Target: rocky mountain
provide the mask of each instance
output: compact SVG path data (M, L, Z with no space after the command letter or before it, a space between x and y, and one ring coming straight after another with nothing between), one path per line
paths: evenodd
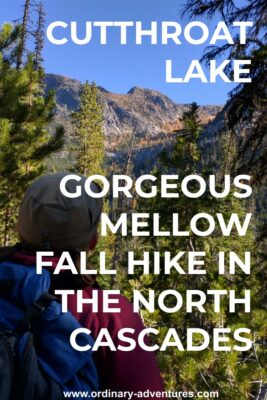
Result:
M149 172L156 166L162 149L171 151L176 136L181 128L180 118L187 108L186 104L177 104L160 92L153 90L134 87L125 94L116 94L99 87L100 94L104 108L104 123L107 160L108 164L112 164L112 170L124 174L129 156L130 143L132 147L131 156L132 171L135 176ZM73 163L73 156L69 144L76 140L71 121L71 114L79 107L79 97L82 86L78 80L50 73L46 77L46 89L54 89L56 97L56 111L54 124L61 124L65 127L66 135L66 146L60 153L52 156L50 166L52 170L68 169ZM204 157L199 165L214 174L220 169L222 163L224 128L224 111L222 106L207 106L200 107L199 116L204 128L200 138L200 145L204 151ZM266 189L260 187L255 194L255 200L259 211L257 219L261 222L267 219L264 205L266 201ZM133 142L133 133L135 138Z
M185 104L177 104L169 98L158 91L136 87L129 90L127 94L116 94L99 87L99 89L104 108L104 125L106 141L106 146L109 151L115 151L122 150L127 147L134 131L135 134L137 147L147 147L161 143L167 139L172 132L181 128L180 118L187 107ZM47 74L46 79L46 88L55 90L57 107L56 108L56 122L61 123L65 126L68 138L73 139L74 134L70 122L71 113L78 108L81 85L79 81L59 75ZM217 106L202 106L200 109L200 118L203 124L205 125L212 121L221 109L223 107Z

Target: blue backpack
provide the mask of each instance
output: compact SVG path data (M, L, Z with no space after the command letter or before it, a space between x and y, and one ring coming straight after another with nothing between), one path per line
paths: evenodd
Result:
M0 263L0 400L54 400L63 399L63 392L75 392L74 397L79 399L78 392L87 392L87 398L91 398L90 393L98 390L98 379L96 369L91 351L79 352L71 347L70 340L70 333L81 326L71 313L62 313L60 304L48 292L51 284L49 271L44 270L42 275L36 275L35 268L18 264L13 262L5 261ZM93 345L93 337L83 334L79 334L79 345Z

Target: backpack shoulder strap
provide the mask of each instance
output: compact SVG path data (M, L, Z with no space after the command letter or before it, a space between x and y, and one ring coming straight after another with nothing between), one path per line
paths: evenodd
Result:
M41 318L43 313L52 301L59 301L57 297L54 296L47 292L41 295L41 297L30 306L27 309L24 315L23 319L21 319L18 323L16 331L19 333L31 330L31 325L35 322L36 322Z
M14 246L10 246L0 247L0 262L4 261L8 259L17 252L21 250L21 245L20 243L16 243Z

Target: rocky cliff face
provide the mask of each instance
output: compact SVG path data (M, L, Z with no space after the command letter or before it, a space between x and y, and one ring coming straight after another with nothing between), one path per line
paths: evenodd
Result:
M157 165L158 158L163 149L171 151L178 130L182 128L180 119L187 106L183 104L177 104L158 91L134 87L126 94L117 94L109 92L103 88L99 87L104 109L104 124L108 164L113 164L117 173L125 173L125 169L129 155L129 145L132 141L133 132L135 136L134 146L131 153L132 171L135 176L148 172ZM72 164L73 160L68 144L76 141L71 122L71 113L78 108L81 85L79 81L59 75L47 74L46 79L47 90L54 89L56 96L56 112L54 124L62 124L66 131L66 147L58 154L52 156L51 163L52 169L68 169ZM205 166L211 173L215 173L220 168L222 160L222 140L224 129L224 109L219 106L202 106L199 113L200 119L205 128L201 135L200 145L204 151L204 157L201 161L201 165ZM258 219L261 223L266 220L266 209L263 205L266 198L266 189L261 187L255 194L255 200L259 211Z
M134 131L137 139L136 146L143 146L144 143L151 145L160 143L165 136L182 127L179 120L187 106L184 104L177 104L167 97L158 91L134 87L126 94L117 94L109 92L99 86L100 93L104 108L104 125L107 148L111 151L126 148ZM74 134L71 127L70 120L71 112L77 109L79 102L79 96L81 89L81 84L79 81L59 75L49 74L46 77L47 89L52 89L55 91L57 104L56 113L56 123L62 123L66 128L68 138L72 138ZM212 121L221 109L219 106L202 106L200 109L200 118L204 125Z

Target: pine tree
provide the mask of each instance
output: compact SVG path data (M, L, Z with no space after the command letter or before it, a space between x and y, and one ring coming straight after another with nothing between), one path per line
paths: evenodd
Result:
M199 159L199 151L197 142L202 129L198 115L199 108L198 104L194 102L189 105L188 110L184 112L180 121L182 122L183 128L181 132L177 132L178 137L173 151L172 157L170 158L167 152L163 151L161 157L164 162L166 166L170 163L170 168L173 163L173 158L176 158L177 167L181 168L184 172L192 169L197 167L197 162Z
M247 59L251 60L250 74L251 82L238 84L235 89L230 92L228 101L224 109L225 119L225 132L231 135L231 141L235 148L235 155L228 159L232 174L249 174L252 178L252 182L266 198L267 154L266 86L267 81L266 66L267 44L266 25L267 5L266 1L259 0L244 2L224 0L211 1L207 0L188 0L184 6L184 14L192 19L202 17L212 18L220 15L222 20L230 27L234 21L252 21L253 25L248 29L246 43L241 45L236 37L233 44L228 44L208 46L202 58L202 62L208 62L212 59L223 56L228 59ZM265 221L266 206L258 218ZM263 227L261 231L261 239L266 238L266 231ZM227 72L229 76L234 75L230 63Z
M38 17L37 18L37 25L36 29L34 33L35 42L34 57L35 67L36 69L40 69L42 65L43 60L42 55L42 53L44 45L44 40L45 34L44 36L45 16L45 12L44 7L42 2L39 2L36 9Z
M9 43L0 54L0 139L1 143L0 154L0 173L1 177L0 190L0 240L3 245L7 245L15 236L15 223L20 199L29 184L38 176L45 171L45 159L50 153L58 150L63 145L63 129L59 126L53 135L48 132L47 125L52 119L55 105L53 92L43 95L43 74L42 70L36 71L33 55L29 55L23 66L19 68L10 61L15 59L10 55L21 41L20 35L14 36L15 31L19 34L19 29L14 31L8 26L4 26L0 32L0 43ZM7 31L11 37L8 39Z
M126 238L121 237L120 235L116 235L114 239L113 248L113 253L111 261L111 269L116 270L117 272L116 277L113 275L110 282L113 289L119 289L121 286L120 281L125 279L125 268L123 268L123 255L127 250L128 246L131 242ZM118 220L121 214L129 211L134 209L135 205L135 198L125 198L123 193L119 193L119 196L117 200L112 199L112 212L110 213L113 220ZM119 174L130 176L134 179L133 166L133 160L134 148L136 144L136 139L137 131L134 129L131 136L131 139L128 145L128 149L125 164L115 167L120 169Z
M76 158L76 164L75 169L80 173L86 176L96 174L102 174L104 166L104 144L103 121L103 109L97 87L95 83L90 84L86 82L83 87L80 99L80 106L78 111L74 114L73 119L75 128L75 132L77 140L77 144L74 150Z
M104 123L103 108L98 89L95 83L89 84L87 81L83 86L80 97L80 103L78 111L73 114L73 121L75 133L76 144L71 150L75 157L74 170L82 175L87 176L96 174L101 175L107 175L107 171L105 163ZM99 240L96 250L90 257L90 262L97 266L99 265L99 251L105 251L106 257L106 267L111 268L113 249L113 237L110 235ZM98 281L102 287L110 287L110 276L99 276ZM108 200L104 202L104 212L109 212Z
M30 15L31 0L25 0L24 7L23 17L20 32L19 39L19 43L17 51L17 58L16 67L17 69L21 68L23 61L24 54L26 49L26 45L27 39L29 32L28 27Z
M20 28L19 24L14 26L11 24L6 23L2 27L0 31L0 45L1 61L6 61L10 63L12 63L17 52L17 46L21 28Z
M212 338L212 328L227 327L233 330L245 325L252 330L251 338L257 337L259 341L264 338L266 331L266 324L262 324L262 319L266 319L266 312L257 299L261 284L257 268L252 273L244 284L244 274L239 271L234 275L218 275L217 259L219 251L235 251L241 258L246 250L253 250L253 233L251 228L245 237L239 237L235 231L228 237L224 238L217 228L212 236L202 237L190 234L190 237L147 237L132 246L135 250L136 257L143 257L143 251L159 251L163 261L163 253L167 251L174 256L178 251L206 251L205 262L206 275L181 275L173 271L168 275L144 275L141 271L123 284L125 293L131 296L132 289L139 289L145 296L152 287L158 299L159 293L167 289L174 289L180 292L185 300L185 290L196 289L205 292L209 289L234 289L241 298L245 287L252 290L252 314L246 314L241 311L233 314L229 314L227 302L222 302L221 313L214 313L212 300L207 301L205 314L200 312L186 313L184 308L173 314L164 313L156 307L154 314L142 309L142 316L147 326L157 327L160 332L157 342L162 342L168 328L176 328L185 347L187 328L193 327L205 329ZM236 351L226 352L215 352L210 348L200 352L179 351L172 348L158 354L167 389L175 390L179 389L198 391L219 390L221 400L230 400L248 399L257 392L259 387L257 383L266 373L266 352L257 345L253 345L253 349L245 355ZM182 193L180 183L178 185L179 199L164 199L159 195L152 199L138 200L138 212L159 213L161 230L170 230L173 213L179 213L179 230L190 232L190 221L194 215L204 212L211 214L222 213L227 222L232 213L236 212L241 220L247 211L242 203L231 195L224 199L216 199L208 194L196 199L187 198ZM198 173L200 160L204 156L199 146L199 137L201 129L197 115L197 106L192 104L182 118L184 130L177 135L175 146L171 153L166 152L161 156L159 169L152 172L160 180L160 174L179 174L179 183L186 175ZM187 271L187 259L178 262ZM197 190L197 186L192 184L191 191ZM167 305L174 305L171 297ZM218 189L224 184L218 180ZM198 228L205 229L205 223Z

